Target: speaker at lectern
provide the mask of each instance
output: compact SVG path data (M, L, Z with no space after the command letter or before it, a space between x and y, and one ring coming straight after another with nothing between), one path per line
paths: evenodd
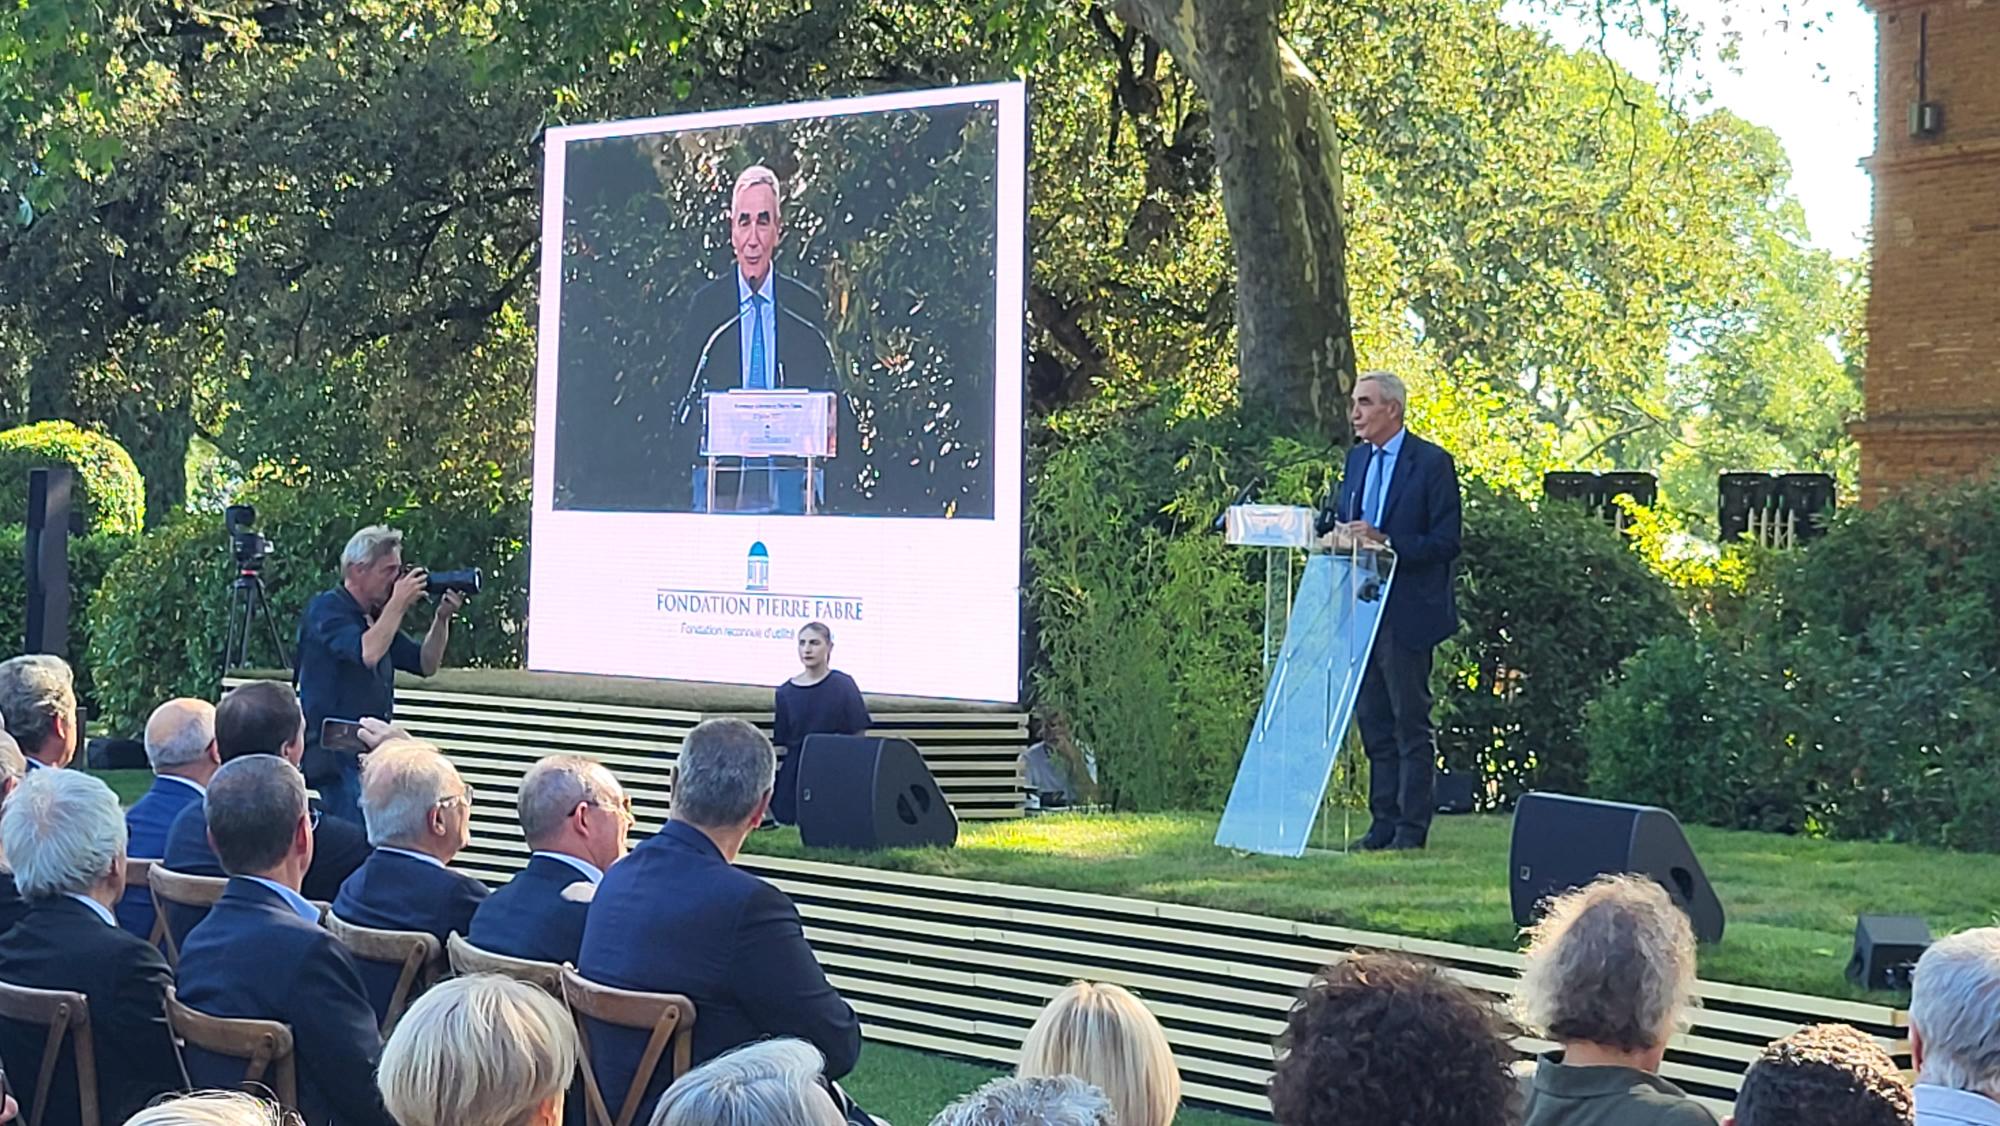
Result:
M837 456L838 398L835 392L791 389L734 389L706 392L696 502L699 511L816 514L824 501L825 462Z

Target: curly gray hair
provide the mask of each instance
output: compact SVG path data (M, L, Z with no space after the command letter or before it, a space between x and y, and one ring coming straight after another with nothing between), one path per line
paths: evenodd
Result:
M1695 941L1689 921L1660 885L1645 876L1613 875L1551 900L1547 913L1532 929L1517 1004L1524 1019L1556 1041L1598 1044L1627 1051L1645 1051L1662 1045L1681 1021L1692 998L1695 979Z

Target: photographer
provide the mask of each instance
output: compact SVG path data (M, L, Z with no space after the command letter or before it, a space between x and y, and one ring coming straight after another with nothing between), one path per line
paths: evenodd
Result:
M306 724L306 749L302 767L308 783L318 790L325 813L360 822L358 757L320 746L323 720L393 719L395 671L400 670L428 677L440 668L449 637L450 621L466 600L458 590L444 592L421 646L400 632L405 615L427 594L428 574L422 567L403 571L401 532L385 526L369 526L354 534L342 552L343 584L311 599L299 627L297 677Z

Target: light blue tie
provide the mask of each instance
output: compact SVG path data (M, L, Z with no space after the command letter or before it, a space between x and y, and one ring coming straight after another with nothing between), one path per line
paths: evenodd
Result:
M1370 526L1379 528L1384 487L1385 449L1378 446L1373 450L1367 474L1364 502L1364 518Z
M768 367L762 317L762 309L767 299L762 294L752 293L750 299L752 306L750 362L745 386L751 388L768 388L769 382L767 377Z

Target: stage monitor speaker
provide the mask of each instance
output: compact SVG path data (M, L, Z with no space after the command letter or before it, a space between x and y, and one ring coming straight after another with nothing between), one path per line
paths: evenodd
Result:
M1509 858L1511 901L1515 922L1523 927L1534 919L1543 900L1613 872L1647 875L1660 883L1689 917L1696 937L1703 942L1719 942L1724 932L1724 911L1673 814L1661 808L1531 792L1519 799L1515 812Z
M1933 940L1926 921L1920 917L1903 915L1860 915L1857 920L1853 953L1846 970L1848 980L1860 987L1875 990L1906 990L1910 987L1912 971L1917 960Z
M68 560L75 472L70 466L30 469L24 539L26 592L24 652L68 656L68 630L70 611Z
M921 846L952 847L956 842L959 823L915 745L904 739L814 734L803 741L797 779L797 819L803 843L810 847L869 849Z
M1453 772L1440 772L1435 776L1434 803L1437 812L1445 814L1471 814L1476 808L1476 780L1472 774Z

